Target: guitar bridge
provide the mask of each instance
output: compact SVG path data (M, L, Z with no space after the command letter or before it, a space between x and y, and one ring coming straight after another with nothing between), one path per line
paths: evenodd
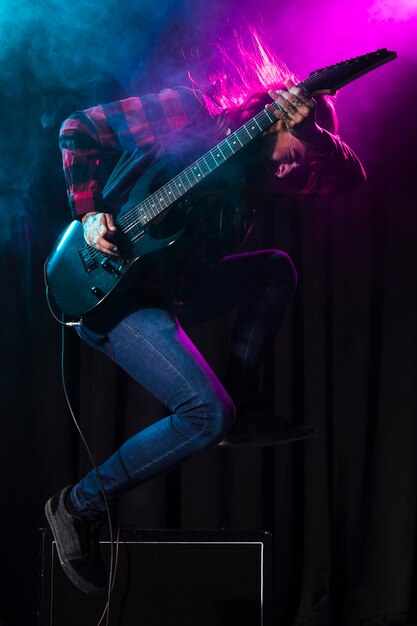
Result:
M89 273L99 265L96 258L96 251L91 247L86 244L76 250L83 266L84 272Z

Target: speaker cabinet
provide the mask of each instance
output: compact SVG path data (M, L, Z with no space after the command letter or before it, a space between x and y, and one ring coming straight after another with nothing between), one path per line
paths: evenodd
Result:
M118 626L270 626L272 622L272 579L271 536L264 532L242 532L201 530L189 531L122 529L118 546L116 577L112 594L110 625ZM106 597L90 597L79 591L64 574L57 558L56 546L48 529L42 532L42 556L40 626L97 626L106 604ZM101 548L107 565L110 557L110 542L102 539Z

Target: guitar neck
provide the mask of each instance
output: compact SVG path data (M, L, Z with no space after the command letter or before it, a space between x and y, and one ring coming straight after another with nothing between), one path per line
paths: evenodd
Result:
M135 228L139 223L142 227L155 218L195 187L229 159L249 144L260 135L278 119L273 114L264 109L222 141L216 146L198 159L145 200L124 215L122 227L125 232ZM382 49L377 51L315 71L297 86L305 89L310 96L318 94L334 94L338 89L375 68L395 58L397 53Z
M131 223L139 222L144 225L151 221L175 202L179 200L187 193L214 172L229 159L240 151L260 135L278 119L266 110L263 110L213 148L199 158L151 195L131 211ZM126 225L126 214L124 220Z

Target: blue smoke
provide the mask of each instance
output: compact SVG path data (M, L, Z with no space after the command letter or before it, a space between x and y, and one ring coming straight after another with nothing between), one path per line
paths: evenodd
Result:
M203 59L194 50L207 49L224 25L232 5L232 0L224 0L206 5L187 0L66 0L0 0L0 128L0 248L3 253L2 263L12 267L8 289L14 289L29 312L35 288L34 273L41 282L42 263L59 232L70 219L58 146L59 125L72 112L95 104L188 82L187 70L192 68L193 58L198 64Z
M185 7L179 0L142 0L138 1L98 0L0 0L0 129L0 235L1 265L7 269L2 300L30 320L33 316L33 306L44 306L44 300L34 295L42 286L42 264L60 230L69 219L60 155L57 142L60 123L73 111L99 102L122 97L138 89L142 77L156 51L155 44L171 23L181 19ZM158 73L154 71L153 76L158 83ZM165 71L161 65L162 80Z
M14 236L14 223L26 217L33 224L39 216L48 223L50 204L62 191L59 154L57 148L57 136L59 125L67 115L77 108L83 108L99 101L121 97L137 89L151 56L155 54L155 42L173 20L179 20L184 9L182 3L175 0L148 0L120 2L116 0L73 0L69 2L61 0L18 0L12 3L7 0L0 0L0 78L3 88L0 97L0 108L3 130L0 141L0 241ZM154 73L156 83L159 77Z

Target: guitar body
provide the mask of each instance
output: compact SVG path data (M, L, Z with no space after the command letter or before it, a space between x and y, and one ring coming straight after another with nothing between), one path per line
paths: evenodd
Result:
M112 308L121 295L127 291L151 261L151 256L176 242L186 231L180 224L176 230L176 219L166 219L167 215L175 212L175 202L153 221L143 226L139 222L126 234L121 234L121 241L117 243L121 251L121 256L116 258L97 251L85 242L82 223L75 220L68 226L57 240L51 253L46 262L45 271L47 285L61 311L70 318L82 318L101 315ZM131 190L127 201L121 208L115 223L123 223L123 219L133 208L148 198L160 181L174 166L173 161L167 157L159 161L144 174Z

